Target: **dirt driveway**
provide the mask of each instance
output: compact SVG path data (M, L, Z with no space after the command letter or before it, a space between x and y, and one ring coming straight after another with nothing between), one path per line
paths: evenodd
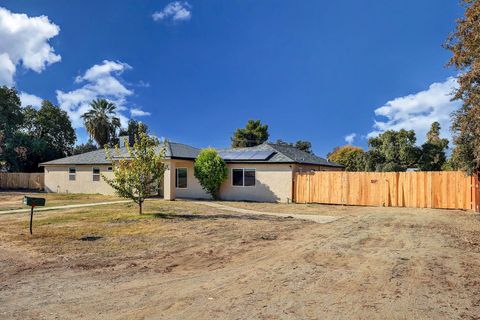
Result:
M122 204L105 207L80 208L63 212L45 212L35 217L33 238L28 235L28 220L25 214L0 216L0 319L308 319L478 319L480 312L480 221L477 215L456 211L299 205L228 204L252 208L282 212L327 215L342 215L342 219L326 224L279 217L238 214L187 202L153 201L147 204L146 215L138 217L133 206Z

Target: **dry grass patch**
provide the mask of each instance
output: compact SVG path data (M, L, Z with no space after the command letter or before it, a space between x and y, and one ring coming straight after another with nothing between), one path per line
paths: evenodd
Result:
M39 197L46 198L46 207L69 205L77 204L90 203L109 201L117 201L122 199L116 196L111 195L91 194L66 194L31 192L28 191L24 192L0 192L0 211L7 210L24 209L29 207L23 205L23 197L26 195L34 197Z

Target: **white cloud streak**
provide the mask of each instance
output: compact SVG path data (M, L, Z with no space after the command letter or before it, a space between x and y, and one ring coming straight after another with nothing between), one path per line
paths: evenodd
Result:
M21 100L21 105L22 107L31 106L38 109L38 107L39 109L43 100L43 99L35 95L24 92L20 92L19 94L20 102Z
M351 145L352 143L353 145L354 140L356 137L356 133L353 133L346 135L344 138L347 143Z
M117 115L125 127L128 120L121 112L127 110L127 97L133 95L133 91L127 88L120 80L120 75L126 70L133 69L128 64L117 61L104 60L101 64L95 65L90 68L82 75L76 77L75 82L83 85L79 88L68 92L64 92L60 90L56 91L57 100L61 108L68 113L72 121L72 125L76 128L82 127L83 123L81 116L86 112L90 110L90 102L95 99L100 98L104 98L114 103L117 107Z
M175 22L186 21L190 20L192 15L191 12L191 5L187 2L174 1L166 5L163 10L154 12L152 16L154 21L171 21Z
M150 116L151 114L150 112L144 111L139 108L133 108L129 110L132 117Z
M30 70L40 73L49 65L57 62L61 60L61 56L56 54L53 48L47 41L59 34L60 28L55 24L51 22L47 16L30 17L25 14L14 13L4 8L0 7L0 85L12 86L15 84L14 77L17 70L17 65Z
M413 130L416 132L417 142L419 145L425 141L426 134L434 121L438 121L441 125L442 129L441 135L446 138L451 138L450 125L450 114L459 107L461 103L460 101L451 101L453 90L459 87L455 78L451 77L445 81L431 84L428 89L409 95L396 98L387 102L386 104L375 110L375 115L383 118L374 121L373 130L368 134L368 138L373 137L387 130L400 130L400 129Z

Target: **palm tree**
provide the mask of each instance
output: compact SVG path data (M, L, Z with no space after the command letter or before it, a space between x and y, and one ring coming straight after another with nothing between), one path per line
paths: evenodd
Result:
M113 103L108 101L105 99L97 99L92 101L90 105L92 109L81 116L83 117L84 123L86 129L92 139L95 140L99 147L103 147L114 140L116 136L116 130L121 126L119 118L115 116L115 111L116 107Z

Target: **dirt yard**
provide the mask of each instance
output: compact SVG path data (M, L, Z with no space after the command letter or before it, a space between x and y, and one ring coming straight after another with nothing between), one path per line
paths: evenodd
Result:
M342 216L339 220L326 225L290 218L240 214L185 201L170 202L155 200L147 203L145 215L139 216L132 204L123 204L38 213L34 220L33 236L28 235L28 214L8 214L0 216L0 319L375 319L480 319L480 220L478 215L457 211L305 205L289 205L233 203L229 205L264 211Z

